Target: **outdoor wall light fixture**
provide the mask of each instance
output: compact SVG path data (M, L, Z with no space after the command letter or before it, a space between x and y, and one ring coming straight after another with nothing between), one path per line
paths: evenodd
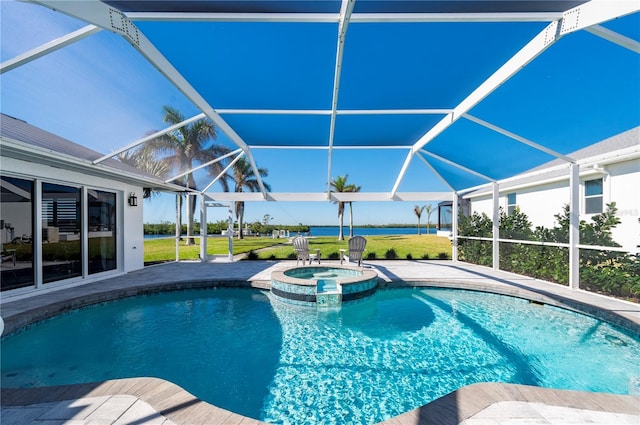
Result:
M134 207L138 205L138 199L135 193L133 192L129 193L128 202L129 205Z

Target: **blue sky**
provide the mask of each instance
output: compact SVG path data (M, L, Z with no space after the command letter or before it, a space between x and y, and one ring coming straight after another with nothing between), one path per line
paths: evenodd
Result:
M102 153L113 152L152 131L162 129L162 105L171 105L188 117L201 112L124 40L111 32L104 31L1 75L1 111ZM583 32L564 38L472 110L471 114L566 153L640 124L640 92L638 55ZM399 24L397 30L381 35L368 25L350 26L345 56L351 42L370 42L355 58L345 59L340 100L343 108L451 108L545 25L540 23L488 25L471 40L443 25L428 29ZM326 108L333 76L335 41L325 41L324 35L335 30L332 26L317 25L304 40L295 38L296 26L283 26L282 33L258 27L247 37L240 25L201 26L197 31L218 31L215 52L202 66L182 69L213 92L217 108ZM550 159L464 119L428 145L430 151L468 165L491 149L497 162L477 164L479 170L500 178ZM4 61L85 25L80 21L32 4L0 0L0 60ZM275 192L319 192L326 189L327 156L322 150L252 149L258 166L269 169L267 181ZM331 177L348 174L349 180L368 192L390 192L408 151L404 149L382 149L367 151L334 150ZM277 117L222 115L232 125L243 124L241 136L251 144L266 145L277 142L288 144L323 144L325 116L281 116ZM349 130L336 139L336 143L381 144L398 135L414 141L443 116L395 116L365 118L341 115L336 126ZM259 221L268 213L279 224L337 224L337 207L330 203L259 203L247 203L245 222ZM414 203L354 203L355 224L415 223ZM169 33L152 23L140 22L139 26L152 41L163 48L166 57L188 55L188 46L196 52L207 45L192 44L177 31ZM448 191L448 187L419 160L414 159L399 189L406 192ZM174 221L174 198L163 196L144 203L144 222ZM297 63L281 63L269 49L282 37L293 41L287 48L300 53ZM638 15L611 23L611 28L638 39ZM269 82L286 66L299 68L300 79L281 87ZM431 45L420 44L421 54L411 54L416 45L402 42L415 36L423 40L439 39ZM245 91L231 90L226 83L231 77L245 80ZM415 96L400 87L403 79L428 96ZM459 172L439 163L437 170L454 181ZM277 134L278 120L287 120L292 132ZM211 211L211 221L226 218L224 211ZM453 92L440 82L447 77L455 80ZM233 146L229 139L220 131L217 143ZM411 57L411 63L397 70L401 57ZM388 81L387 74L401 72L401 79ZM446 66L436 67L431 58L437 56ZM218 73L214 82L207 79L212 68ZM364 125L372 131L359 141ZM516 163L507 157L515 153L522 159ZM205 185L208 178L201 174L197 179ZM600 122L592 126L594 112ZM381 59L379 52L386 49L387 55ZM223 41L239 43L232 47ZM261 73L250 73L258 67ZM282 94L282 87L291 92Z

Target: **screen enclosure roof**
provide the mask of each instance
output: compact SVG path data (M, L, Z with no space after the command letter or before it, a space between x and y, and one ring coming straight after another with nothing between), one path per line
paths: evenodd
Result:
M33 2L81 20L86 27L2 64L2 73L103 30L122 36L202 112L194 118L209 117L234 145L225 165L242 156L253 166L287 173L300 190L267 189L260 178L259 193L223 193L206 180L197 188L216 200L449 200L452 193L513 176L552 160L575 161L568 154L640 124L639 2L631 0L523 1L353 1L124 1L118 0L42 1ZM364 189L358 194L330 194L330 180L345 173ZM383 179L377 186L366 184L372 175ZM139 139L126 148L138 146L147 139Z

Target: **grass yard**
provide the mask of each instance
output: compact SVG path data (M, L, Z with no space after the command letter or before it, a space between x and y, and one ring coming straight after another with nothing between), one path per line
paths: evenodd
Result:
M367 245L364 255L365 259L426 259L451 258L451 243L448 238L431 235L388 235L384 236L367 236ZM254 252L259 260L272 259L279 260L295 258L294 250L290 242L286 239L279 239L248 237L242 240L234 239L233 244L233 255L244 253ZM144 246L144 259L145 263L175 260L175 239L145 239ZM322 259L339 259L339 249L347 249L348 241L339 241L333 236L313 237L309 239L310 250L321 249ZM179 254L181 260L197 260L200 249L199 242L200 238L196 237L196 245L187 246L184 240L179 243ZM228 239L219 237L208 239L208 254L226 254L228 250ZM395 257L391 251L395 252Z

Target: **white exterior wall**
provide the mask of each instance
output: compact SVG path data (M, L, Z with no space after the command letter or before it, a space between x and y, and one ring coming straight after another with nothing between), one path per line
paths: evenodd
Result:
M117 273L130 272L144 267L144 249L142 188L100 177L93 176L86 174L10 158L2 157L2 174L32 180L36 180L115 192L118 206L116 235L117 235ZM132 207L128 205L127 198L132 191L138 198L138 207ZM5 221L16 223L26 218L4 216L7 212L3 211L3 217ZM114 271L104 273L104 275L113 275ZM92 275L91 280L95 279L99 276ZM3 234L2 241L7 240Z
M534 228L537 226L554 227L556 221L554 215L559 214L562 210L563 206L569 202L569 194L568 181L545 184L536 188L531 187L518 189L500 190L500 195L499 206L503 208L506 213L507 209L507 195L510 193L516 193L516 204L523 213L527 215ZM485 213L491 218L493 205L490 194L479 198L471 198L471 212Z
M120 238L124 258L122 262L124 272L128 272L144 268L144 254L143 201L143 195L142 188L122 184L125 188L121 204L123 212L123 217L120 221L123 231L123 235L117 234ZM130 192L135 192L138 199L138 207L129 206L127 200Z
M620 218L621 222L613 231L613 239L629 251L638 251L640 243L640 159L637 160L627 161L602 167L610 174L610 183L604 181L603 188L605 203L616 202L616 206L618 210L617 216Z
M593 214L585 214L584 181L603 177L603 201L605 205L614 201L618 210L617 216L622 221L612 232L613 239L625 249L631 252L638 252L640 242L640 160L636 159L599 167L603 172L594 171L592 167L586 167L580 178L580 219L590 222ZM569 203L568 175L567 179L533 186L501 189L499 204L506 212L507 208L507 194L516 192L516 204L532 223L533 228L539 226L552 227L556 225L556 220L554 216L562 211L564 205ZM490 194L469 198L471 212L484 213L492 217L492 202Z

